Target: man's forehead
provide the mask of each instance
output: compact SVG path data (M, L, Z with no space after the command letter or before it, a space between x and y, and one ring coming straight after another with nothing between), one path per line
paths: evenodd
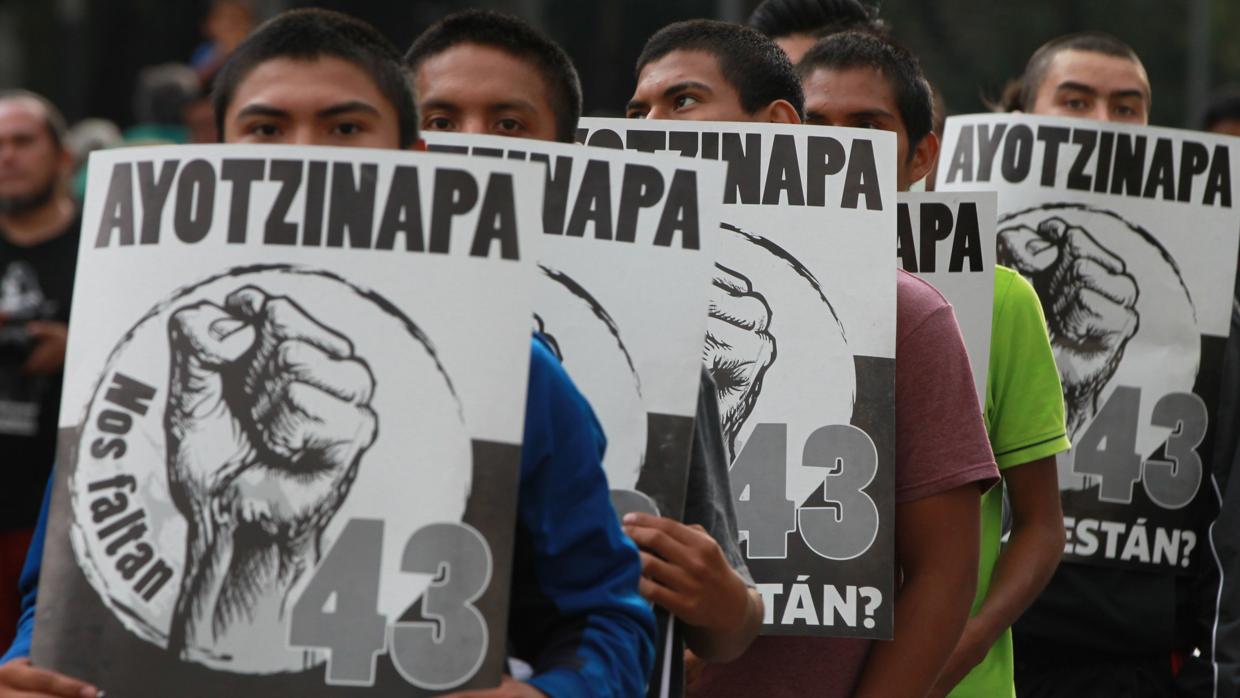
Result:
M640 72L638 81L639 87L660 90L682 82L691 81L701 83L716 89L726 82L721 70L718 57L704 50L676 49L646 64Z
M42 104L36 99L24 96L15 96L0 99L0 118L10 122L10 125L33 126L39 126L46 118L45 110Z
M373 106L391 106L373 75L352 62L336 56L322 55L308 58L276 57L257 63L237 84L233 107L241 102L256 98L269 98L274 94L285 97L312 98L331 96L337 101L358 101L377 102ZM296 89L290 89L295 82Z
M846 104L851 107L867 104L881 107L889 112L897 106L894 86L880 68L866 65L841 67L820 67L813 70L803 80L807 103L822 104Z
M448 86L454 91L464 87L475 87L482 91L506 92L508 97L494 94L496 101L503 101L517 93L530 102L549 102L550 87L541 69L532 61L498 47L471 42L461 42L427 58L418 65L414 76L419 88L419 98L429 97L431 92L439 93L440 97L451 99L452 95L443 93L442 87Z
M1129 90L1139 91L1148 99L1150 95L1149 81L1143 65L1126 57L1109 55L1101 52L1066 49L1058 52L1052 57L1044 80L1056 87L1064 83L1077 83L1105 93Z

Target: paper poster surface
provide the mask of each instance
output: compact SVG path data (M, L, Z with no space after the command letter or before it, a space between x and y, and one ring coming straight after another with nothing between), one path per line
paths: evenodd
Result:
M708 293L719 240L725 167L719 163L543 141L437 132L424 133L430 150L541 162L547 167L542 232L535 250L540 265L534 295L534 328L545 336L597 414L609 442L604 463L617 515L636 510L682 520L687 488L701 373ZM648 695L674 698L683 694L683 643L673 621L660 610L658 650Z
M719 235L724 171L722 164L693 162L669 155L651 155L543 141L437 132L425 133L431 151L460 152L541 163L547 168L542 232L531 249L539 264L534 294L534 328L544 335L599 418L608 442L604 463L617 510L643 510L679 519L682 511L700 378L702 340L706 327L707 299Z
M60 421L62 436L41 579L34 661L124 695L225 694L428 695L463 686L496 686L502 669L515 504L529 356L530 240L543 187L538 168L525 164L367 149L197 146L125 149L92 156Z
M900 265L905 271L916 274L930 283L951 303L968 353L981 405L985 404L993 316L996 198L994 192L923 192L911 193L901 192L899 196L897 253Z
M730 478L746 559L767 607L763 633L778 634L890 637L893 593L895 269L895 143L890 134L821 127L678 121L642 121L583 118L577 139L590 145L649 152L668 152L727 164L723 194L725 212L706 333L704 361L718 388L725 440L731 456Z
M939 169L939 190L991 188L998 192L997 262L1012 267L1029 279L1040 296L1064 390L1068 432L1074 448L1059 458L1059 477L1068 538L1065 561L1186 571L1199 551L1198 505L1207 485L1222 346L1227 338L1240 223L1234 201L1238 164L1232 139L1195 132L1020 115L976 115L949 119Z

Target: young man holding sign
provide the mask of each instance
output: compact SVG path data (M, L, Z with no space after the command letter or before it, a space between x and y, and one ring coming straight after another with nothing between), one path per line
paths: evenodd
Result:
M1185 585L1171 572L1124 569L1078 564L1062 564L1047 586L1014 628L1018 660L1017 681L1022 696L1047 697L1092 694L1158 696L1172 694L1172 653L1183 642ZM1033 54L1020 81L1019 109L1036 115L1076 117L1098 121L1148 125L1152 92L1146 72L1134 49L1111 35L1090 32L1059 37L1046 43ZM1101 267L1083 265L1079 268L1106 273ZM1086 286L1106 283L1105 279L1086 281ZM1100 308L1099 318L1115 317ZM1100 326L1099 334L1111 331Z
M498 135L573 142L581 109L580 88L575 69L562 49L520 20L495 13L470 11L448 17L421 34L406 55L414 76L423 130ZM737 541L735 514L731 503L715 385L703 370L689 471L684 523L643 513L631 513L624 517L625 531L640 544L645 575L641 582L642 594L686 622L686 643L695 654L711 661L727 661L741 655L761 626L762 600L754 589Z
M983 501L981 561L972 615L931 695L974 696L983 697L1013 695L1013 660L1010 627L1043 587L1057 565L1064 541L1054 454L1067 449L1061 388L1038 299L1030 283L1008 268L996 267L985 418L993 449L1012 503L1013 525L1008 543L1000 549L1003 493L999 487L986 494ZM939 142L932 130L933 106L930 88L916 59L908 50L879 34L849 31L821 39L797 65L806 93L808 123L894 130L899 142L899 190L924 177L936 160Z
M534 666L535 675L527 684L506 679L500 688L460 694L474 698L504 698L581 695L638 696L643 691L652 656L653 618L636 591L640 569L637 554L615 522L600 461L604 441L590 407L540 340L533 341L520 481L508 638L511 650ZM226 143L325 145L408 149L419 144L415 104L396 51L373 28L341 15L320 11L294 11L269 22L239 47L217 79L216 118ZM96 688L28 664L43 543L41 532L28 558L24 578L27 604L17 640L0 667L0 696L98 696ZM46 526L46 502L40 528Z
M983 428L971 371L951 307L927 284L901 271L898 276L898 304L896 378L896 549L903 580L895 606L895 641L874 643L868 640L759 637L741 658L727 665L708 665L692 693L704 696L803 696L809 686L830 696L922 696L933 685L965 622L977 575L979 492L994 484L996 473ZM791 64L776 44L751 29L717 22L695 21L671 25L650 38L637 63L638 83L627 110L628 117L800 124L803 96Z

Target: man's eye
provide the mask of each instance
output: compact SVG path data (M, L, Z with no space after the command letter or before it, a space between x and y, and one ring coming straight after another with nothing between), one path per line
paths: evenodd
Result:
M1065 101L1065 105L1070 109L1075 110L1083 110L1088 108L1088 105L1086 101L1082 99L1073 98Z
M352 122L343 122L336 125L333 130L338 135L348 136L360 134L363 130L362 125Z
M687 95L680 95L674 98L674 107L677 109L681 109L701 102L694 96L685 94Z
M631 119L641 119L645 118L647 114L647 110L637 109L631 109L626 112L626 118Z
M856 128L871 129L881 129L881 127L876 121L870 120L864 120L856 124Z
M275 124L267 123L258 123L250 127L249 132L254 135L265 138L275 137L279 133L279 129Z
M1132 116L1136 115L1136 110L1130 106L1126 105L1117 105L1114 110L1117 115L1126 116Z
M451 120L445 117L440 116L438 117L430 117L425 122L425 128L429 130L436 130L449 131L454 130Z
M522 124L518 120L510 118L501 118L496 123L496 130L503 132L514 132L522 129Z

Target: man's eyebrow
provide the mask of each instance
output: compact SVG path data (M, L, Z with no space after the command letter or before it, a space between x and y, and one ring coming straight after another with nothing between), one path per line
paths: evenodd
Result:
M629 101L626 105L626 112L644 108L648 108L648 104L644 101L635 99Z
M513 99L508 101L494 103L486 106L489 111L518 110L532 112L538 112L533 103L522 99Z
M662 96L666 98L670 98L688 90L695 89L709 93L713 93L712 88L708 85L699 81L687 80L669 86L663 90ZM640 100L630 100L626 106L626 111L637 109L650 106L645 102Z
M701 90L708 93L713 92L710 86L702 82L689 80L680 82L672 85L666 88L663 93L663 97L671 97L688 90L693 89Z
M436 98L428 99L420 103L419 108L422 111L433 109L438 110L455 111L459 110L458 105L448 99Z
M281 118L289 116L287 111L272 106L259 103L247 105L239 110L235 118L243 118L251 116L263 116Z
M1092 95L1097 95L1098 91L1094 88L1085 84L1073 81L1065 81L1056 86L1056 90L1073 90L1083 92Z
M1130 88L1113 91L1109 95L1110 98L1126 98L1135 97L1144 100L1148 100L1148 95L1146 91L1136 88Z
M357 100L353 100L336 104L318 111L315 115L319 118L326 118L354 112L364 112L375 116L379 116L379 110L375 107L367 103Z
M895 118L894 114L883 109L879 109L869 109L850 112L848 116L853 119L862 118L874 118L878 117Z

